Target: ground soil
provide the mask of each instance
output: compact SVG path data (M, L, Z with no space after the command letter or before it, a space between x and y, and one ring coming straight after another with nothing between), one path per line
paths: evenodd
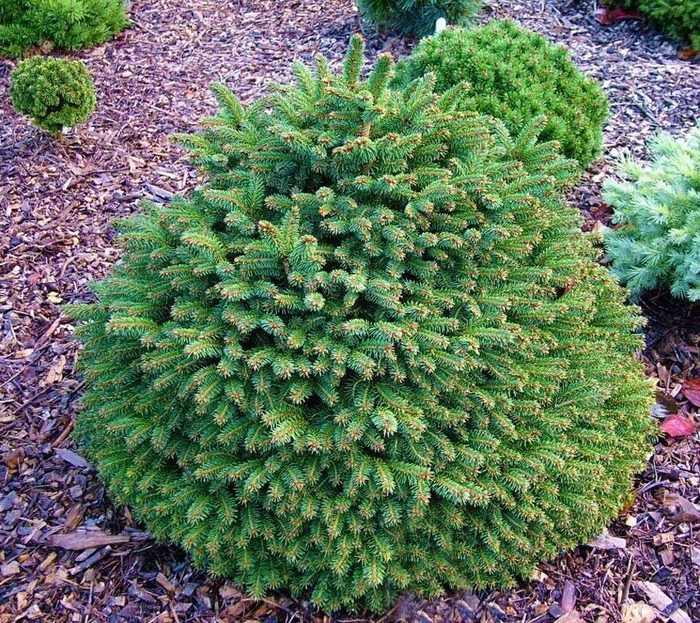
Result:
M60 141L50 137L12 110L8 97L9 75L16 62L0 61L0 511L0 621L90 622L329 621L329 615L315 611L307 602L281 594L254 601L233 586L191 568L180 550L156 545L125 508L115 508L70 436L83 381L73 371L77 350L71 320L61 314L61 303L89 300L88 282L104 275L119 257L110 221L135 211L138 198L164 202L200 182L171 133L196 131L199 119L216 111L207 85L214 80L226 83L248 103L273 81L288 81L291 60L309 61L319 52L338 63L353 32L365 33L371 60L381 51L404 56L415 42L374 33L363 24L350 0L246 0L134 0L131 7L132 26L116 39L93 50L68 55L85 61L96 80L100 104L90 120ZM533 579L507 591L451 594L431 602L403 596L394 609L379 616L333 617L345 621L478 621L642 623L660 615L677 623L700 621L700 542L697 506L700 481L700 442L696 434L661 438L639 480L634 500L603 538L540 565ZM611 116L605 130L605 156L592 166L571 198L583 213L588 229L609 223L610 211L601 198L600 185L621 153L646 157L645 141L658 129L681 135L700 117L700 62L678 58L679 46L637 20L602 27L594 18L593 1L495 0L486 4L484 19L510 17L568 47L578 66L601 82L611 101ZM650 320L644 360L660 394L655 414L660 419L675 412L694 423L697 409L684 398L683 383L699 375L700 319L697 306L683 305L660 292L645 298L642 308Z

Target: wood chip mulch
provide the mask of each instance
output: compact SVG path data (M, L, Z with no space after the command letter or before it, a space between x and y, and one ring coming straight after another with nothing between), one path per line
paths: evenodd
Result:
M35 622L142 621L152 623L263 621L270 623L332 620L303 601L278 594L254 601L233 586L191 568L186 557L175 548L157 546L124 508L111 506L95 473L69 438L83 382L72 372L76 356L72 322L61 314L61 303L89 300L87 283L104 275L119 257L109 221L135 211L138 198L164 202L199 183L182 150L168 138L171 133L196 131L198 120L216 111L207 85L215 79L229 84L245 102L260 94L271 79L287 82L292 59L310 60L319 52L338 63L353 32L365 32L371 59L384 50L398 57L407 53L414 42L375 34L362 25L351 0L196 0L133 0L130 28L110 43L71 56L85 61L96 80L100 104L92 119L61 141L52 139L12 110L7 91L14 62L0 61L0 581L0 623ZM643 623L658 620L688 623L700 621L700 544L699 529L700 439L695 435L662 438L639 481L635 500L601 538L540 566L534 578L509 591L460 593L429 602L404 596L392 610L373 620L430 622L457 621L544 623ZM700 62L679 59L677 45L638 21L628 21L605 27L595 21L593 1L490 0L484 18L510 17L568 47L578 65L602 83L611 101L611 117L606 128L606 156L591 168L571 199L582 209L588 228L607 223L610 213L600 196L600 186L621 151L646 156L645 139L660 128L681 135L700 117ZM700 308L650 296L642 306L650 319L645 360L659 390L658 417L676 413L696 422L696 409L683 397L683 382L700 375ZM333 618L363 623L371 617Z

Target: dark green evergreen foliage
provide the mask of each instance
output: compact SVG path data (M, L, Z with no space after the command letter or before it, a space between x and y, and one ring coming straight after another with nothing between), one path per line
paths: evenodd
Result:
M127 24L123 0L2 0L3 5L0 9L0 56L20 57L33 46L49 42L55 47L70 50L92 47L109 39L122 30Z
M689 132L687 140L677 140L667 134L659 134L651 144L652 160L650 166L642 166L629 159L623 160L619 171L627 181L607 180L604 186L605 200L615 208L614 221L622 225L606 234L607 251L612 261L613 271L630 290L635 299L645 291L661 287L668 288L674 296L695 301L700 300L700 125Z
M695 50L700 50L700 2L696 0L605 0L604 4L611 8L623 8L629 10L637 10L644 17L658 24L667 35L688 44Z
M22 20L26 13L29 4L27 0L3 0L0 4L0 56L19 57L34 44L34 34L31 29L22 24Z
M437 91L442 92L464 80L470 88L465 104L468 109L491 115L503 120L510 132L516 134L529 124L535 116L546 115L547 123L540 138L559 141L564 156L576 159L584 169L601 154L602 130L608 110L606 97L595 81L583 75L573 63L566 48L552 44L539 34L528 31L510 21L494 20L482 27L470 30L449 28L438 35L422 40L410 56L398 65L395 83L404 84L428 72L435 73Z
M482 0L357 0L357 5L361 14L378 28L382 28L405 35L425 36L434 33L436 20L442 16L450 24L463 26L475 19L482 6Z
M366 80L361 80L362 40L353 38L342 75L334 76L321 58L314 73L296 64L296 82L245 109L226 87L213 87L222 108L203 133L184 139L209 180L201 189L164 207L147 203L141 214L119 223L125 256L112 275L94 287L100 303L72 307L84 346L80 361L88 384L76 432L118 501L131 505L157 538L182 544L198 564L247 586L254 597L276 587L306 595L324 609L384 608L402 590L436 596L446 587L505 586L530 570L536 561L595 535L626 501L633 474L643 466L649 432L649 389L633 353L640 347L639 321L579 230L579 217L561 198L575 171L550 143L538 142L535 122L513 141L499 121L459 111L459 87L437 97L429 76L400 91L387 90L393 62L383 55Z
M64 127L72 127L86 120L94 111L96 103L95 87L91 75L83 62L50 57L32 57L19 63L11 75L10 93L13 106L17 111L31 117L36 125L54 134L60 133Z
M0 4L0 24L7 24L19 20L21 15L23 15L27 8L28 4L28 0L3 0L2 4Z

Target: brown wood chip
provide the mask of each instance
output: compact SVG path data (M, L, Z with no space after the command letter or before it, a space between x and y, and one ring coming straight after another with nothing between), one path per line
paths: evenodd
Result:
M164 574L159 572L156 577L155 580L159 585L169 593L173 593L177 590L174 584L168 580Z
M616 537L608 534L604 534L588 543L588 545L597 549L607 550L616 549L624 549L627 545L626 539L620 537Z
M55 450L56 455L75 467L82 468L88 467L89 463L82 457L75 452L68 449L59 448Z
M579 614L576 610L573 610L556 619L555 623L584 623Z
M573 581L567 580L564 587L562 591L562 596L560 602L562 608L566 613L573 611L576 603L576 589Z
M13 561L0 567L0 575L4 577L15 575L20 572L20 566L17 561Z
M653 540L654 545L658 546L664 544L668 543L672 543L675 539L675 534L671 532L663 533L654 535Z
M636 581L632 583L634 587L646 594L651 604L660 611L664 610L668 606L674 601L654 582L640 581ZM675 623L694 623L684 609L678 609L671 613L668 618Z
M662 511L667 515L670 522L677 524L687 522L700 522L700 511L691 501L676 493L663 490L661 493L661 502L663 506Z
M123 543L127 543L131 540L129 535L115 535L104 532L96 531L84 532L75 532L67 534L55 534L50 536L48 540L49 545L53 547L58 547L69 550L81 550Z

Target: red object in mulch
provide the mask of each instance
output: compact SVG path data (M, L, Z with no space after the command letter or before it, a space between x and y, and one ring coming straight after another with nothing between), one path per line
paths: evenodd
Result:
M686 399L696 407L700 407L700 376L686 380L683 384L681 389Z
M700 61L700 50L690 48L686 48L679 51L678 53L678 57L680 60L691 61L697 60Z
M674 414L669 416L659 424L659 428L671 437L684 437L689 436L696 432L697 428L697 425L689 420L679 415Z
M609 9L611 8L601 7L594 12L594 19L604 25L611 25L619 21L630 20L637 20L642 18L638 11L629 11L619 8Z

